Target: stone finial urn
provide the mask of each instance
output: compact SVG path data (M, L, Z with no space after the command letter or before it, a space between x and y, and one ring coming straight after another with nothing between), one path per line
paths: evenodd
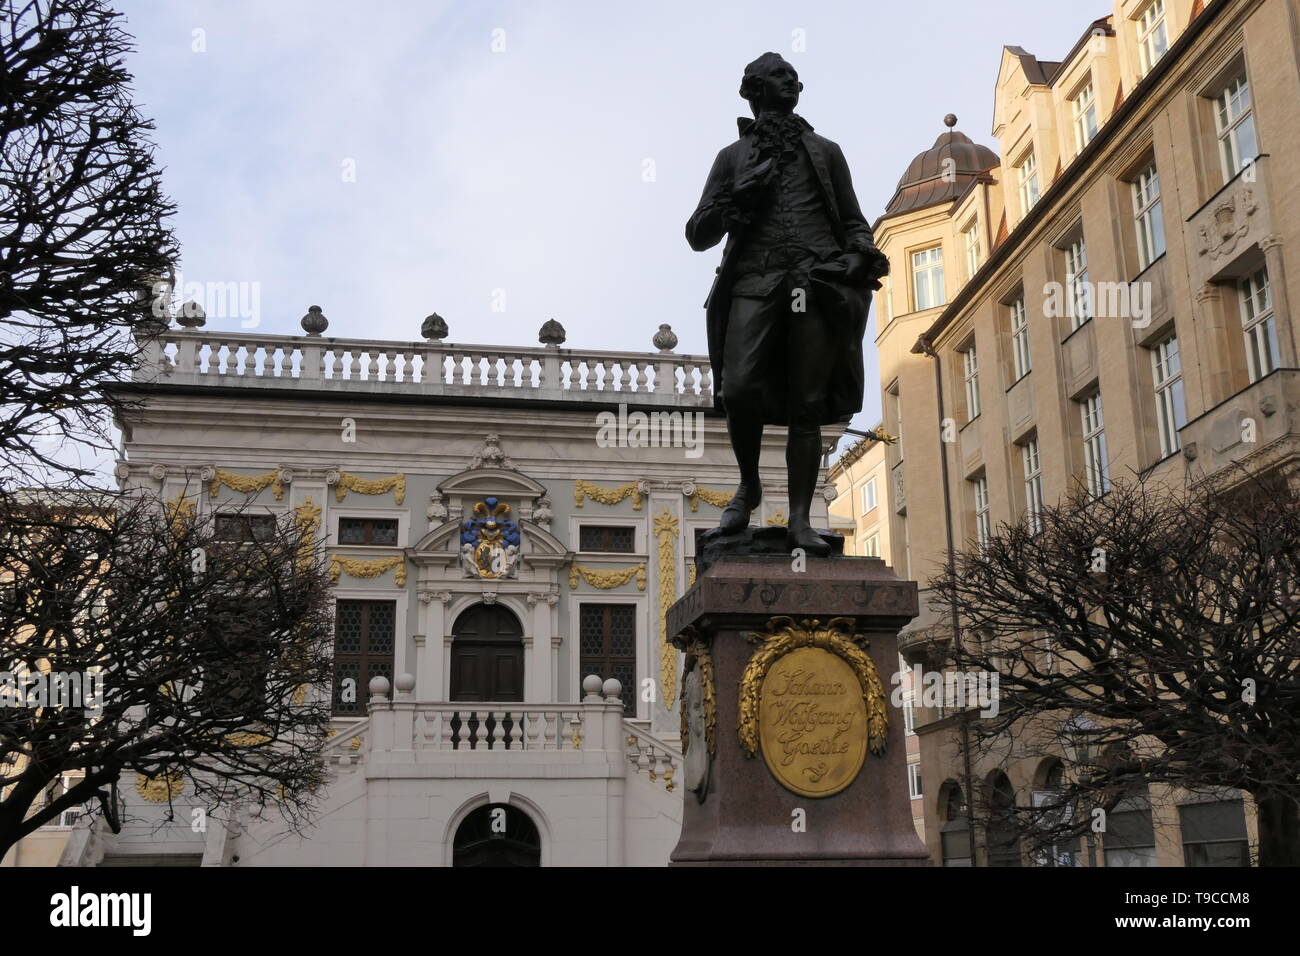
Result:
M421 336L427 340L439 342L447 338L449 331L448 323L437 313L433 313L425 318L421 327Z
M557 347L566 341L566 333L563 326L554 319L548 319L539 330L539 342L549 347Z
M184 328L191 329L203 327L206 322L206 312L198 302L191 300L183 304L179 309L176 315L176 322Z
M301 326L310 336L319 336L328 328L328 319L323 314L321 307L312 304L301 320Z
M652 338L652 344L662 352L670 352L675 348L678 343L678 337L672 330L670 324L660 324L658 330Z

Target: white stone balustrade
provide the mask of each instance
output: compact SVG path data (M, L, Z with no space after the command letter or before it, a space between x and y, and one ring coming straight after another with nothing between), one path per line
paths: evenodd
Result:
M138 382L361 393L530 398L548 400L676 406L711 406L713 377L707 357L666 353L642 353L539 347L510 347L431 342L405 342L249 333L170 329L148 344L135 378Z

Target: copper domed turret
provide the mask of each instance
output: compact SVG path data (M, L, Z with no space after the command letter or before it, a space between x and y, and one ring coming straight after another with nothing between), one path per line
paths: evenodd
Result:
M960 196L976 176L999 163L998 155L987 147L975 143L968 137L955 129L957 117L950 113L943 119L949 130L939 136L932 147L919 154L911 161L886 209L885 215L890 216L952 200Z

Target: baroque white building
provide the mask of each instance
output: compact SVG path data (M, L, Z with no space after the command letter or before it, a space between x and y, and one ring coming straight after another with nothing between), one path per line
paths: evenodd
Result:
M243 508L230 533L256 533L256 522L292 515L317 527L337 579L334 688L335 731L324 751L331 773L314 825L302 835L245 807L198 807L182 787L164 780L123 781L127 825L114 836L101 821L73 830L62 854L64 865L664 865L677 839L681 818L680 656L664 639L663 613L692 582L696 534L713 526L736 481L724 420L714 414L708 358L673 353L676 339L666 327L654 338L658 352L626 353L563 349L563 330L547 322L540 347L465 346L433 340L414 343L322 337L324 318L315 310L304 319L305 336L170 329L155 342L129 390L142 401L123 417L118 482L189 501L201 513ZM757 522L785 523L784 434L771 428L763 459L766 496ZM826 519L829 484L813 517Z

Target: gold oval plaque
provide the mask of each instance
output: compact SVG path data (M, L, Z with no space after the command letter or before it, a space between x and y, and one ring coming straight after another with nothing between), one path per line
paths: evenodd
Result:
M849 786L862 769L867 751L867 710L859 680L851 666L838 655L820 647L804 646L785 653L771 665L761 685L758 712L759 737L763 756L770 771L783 786L797 794L814 798L831 796Z

